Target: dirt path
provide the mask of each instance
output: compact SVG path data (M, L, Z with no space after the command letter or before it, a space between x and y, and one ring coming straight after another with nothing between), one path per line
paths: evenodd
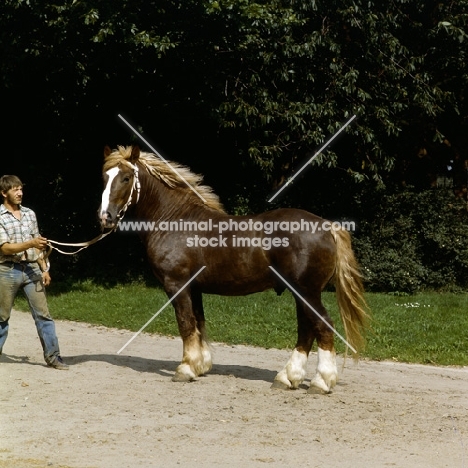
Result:
M390 362L360 362L357 366L349 359L333 394L324 396L307 394L305 387L295 391L270 390L270 384L289 356L286 351L214 344L214 368L209 375L191 383L172 383L171 378L181 354L181 341L177 339L141 334L118 356L117 351L133 336L132 332L114 330L77 323L56 321L63 355L72 366L69 371L59 371L45 367L32 319L28 313L13 312L10 335L0 360L0 467L16 468L35 467L113 468L136 467L300 467L461 467L468 467L468 369L407 365ZM309 359L309 379L315 365L316 355Z

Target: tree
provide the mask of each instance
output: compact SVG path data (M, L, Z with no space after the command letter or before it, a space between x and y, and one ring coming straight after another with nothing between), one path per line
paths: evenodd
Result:
M234 158L254 162L261 170L270 188L280 185L296 166L309 156L353 114L358 116L342 146L333 147L326 157L315 160L317 165L342 168L359 180L364 176L380 182L395 168L396 160L417 140L441 140L449 134L455 119L461 122L466 115L465 91L467 82L466 37L468 2L464 0L446 3L406 0L378 3L358 0L322 1L273 0L258 2L243 0L145 2L141 0L120 0L110 3L83 1L49 3L9 0L2 6L2 43L5 51L2 72L3 87L33 106L32 119L45 121L50 128L60 129L59 145L69 153L77 121L92 128L113 110L127 109L144 128L171 120L171 125L201 120L211 134L207 138L220 138L234 148Z
M371 2L357 1L261 2L220 0L212 3L211 13L228 22L226 32L232 35L218 38L219 48L231 57L226 75L226 98L220 107L222 124L245 136L248 155L266 172L275 185L282 183L297 161L302 161L333 134L349 116L356 114L358 118L340 152L332 150L316 164L344 168L359 180L365 175L381 182L407 150L408 144L418 145L422 139L441 141L450 132L454 117L458 114L460 123L467 116L465 93L467 81L466 33L468 5L466 1L445 3L418 1Z
M5 0L0 6L0 41L2 48L0 96L6 118L2 172L19 173L27 181L31 191L42 195L34 200L47 222L49 234L63 239L63 233L77 241L96 233L95 211L99 203L102 147L139 142L116 116L123 113L166 157L187 164L204 175L233 212L268 209L267 196L295 174L350 116L358 116L339 139L303 173L276 203L303 207L327 216L352 216L358 203L364 203L361 191L400 183L409 158L421 148L430 152L444 141L465 160L468 143L462 140L467 124L467 38L468 0L444 2L409 0L378 2L366 0L227 0L181 1L116 0L110 3L87 0L62 0L53 3L36 0Z

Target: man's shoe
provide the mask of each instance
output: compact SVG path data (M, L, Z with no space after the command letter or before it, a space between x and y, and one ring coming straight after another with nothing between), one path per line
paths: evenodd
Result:
M50 363L48 363L48 366L52 367L59 370L68 370L70 366L63 362L62 358L60 356Z

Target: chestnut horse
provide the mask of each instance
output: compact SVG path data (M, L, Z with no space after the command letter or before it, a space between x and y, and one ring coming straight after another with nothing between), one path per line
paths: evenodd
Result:
M321 292L330 281L334 281L347 342L351 349L358 350L361 346L368 316L359 269L351 247L350 234L345 230L316 229L312 232L311 226L322 226L327 221L300 209L278 209L253 216L230 216L224 210L217 197L210 188L201 184L202 178L184 166L163 160L150 153L140 152L139 147L119 147L115 150L105 147L103 171L104 189L98 214L103 228L117 228L124 213L130 206L135 220L139 221L139 234L146 248L148 258L153 271L169 298L176 297L172 300L183 345L182 360L173 377L172 381L189 381L209 371L212 366L211 352L205 335L205 319L202 300L202 293L232 296L240 296L273 289L279 294L289 288L295 298L297 317L297 343L287 364L274 378L273 388L296 389L305 379L308 355L316 339L318 348L317 372L310 382L309 392L329 393L336 383L337 369L335 356L333 323L321 301Z

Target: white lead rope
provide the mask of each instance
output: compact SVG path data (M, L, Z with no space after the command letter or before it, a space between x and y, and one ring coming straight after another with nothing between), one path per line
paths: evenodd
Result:
M117 228L114 228L105 233L102 233L98 236L89 241L80 243L64 243L52 240L48 240L47 243L48 247L50 248L48 253L43 257L46 258L50 255L52 249L57 250L59 253L67 255L73 255L77 253L102 239L114 231ZM51 244L61 245L62 246L81 247L77 250L72 252L67 252L60 249Z
M73 255L77 253L100 240L105 237L116 229L115 227L107 232L103 233L91 240L86 242L80 243L63 243L51 240L48 239L47 243L48 249L40 252L39 257L45 262L46 266L45 270L42 271L46 272L50 270L50 263L48 259L52 251L52 250L56 250L60 253L66 255ZM81 247L77 250L72 252L67 252L60 249L52 245L53 244L68 246Z

